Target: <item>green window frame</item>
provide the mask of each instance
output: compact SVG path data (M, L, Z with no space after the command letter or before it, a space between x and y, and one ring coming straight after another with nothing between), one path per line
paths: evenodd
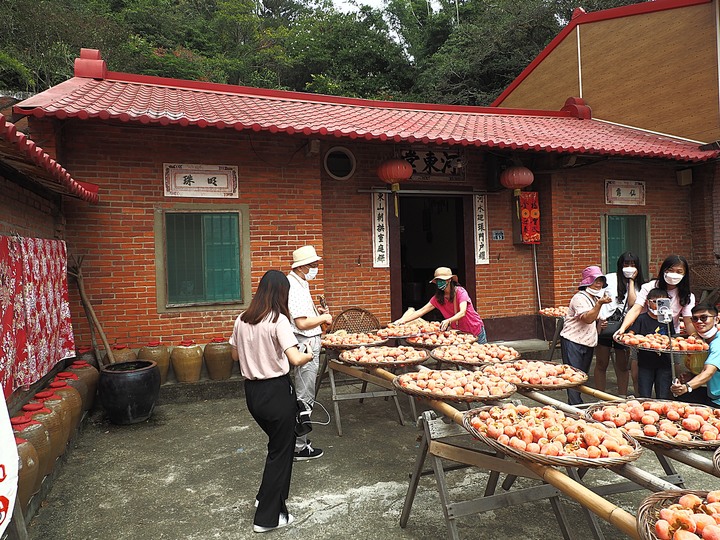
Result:
M206 309L210 306L219 308L244 306L249 299L249 261L248 214L235 207L214 208L209 204L210 208L180 207L156 211L156 252L158 295L158 307L160 311L171 311L179 309Z

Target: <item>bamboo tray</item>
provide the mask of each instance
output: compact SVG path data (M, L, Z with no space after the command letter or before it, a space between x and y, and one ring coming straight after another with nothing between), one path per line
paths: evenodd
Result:
M720 446L715 452L713 456L713 463L715 470L719 472L720 474Z
M574 456L554 456L525 451L503 444L473 427L471 423L472 418L481 411L488 411L494 407L486 406L466 411L463 416L463 426L475 437L497 451L521 461L529 461L550 466L593 468L606 468L625 464L637 460L643 450L638 442L623 431L623 437L632 448L632 452L624 456L589 458ZM593 421L602 430L605 426ZM567 417L573 418L569 414Z
M380 338L381 337L374 333L348 333L342 330L334 334L340 335L351 339L355 336L359 337L362 336L367 336L368 338L375 339L375 341L359 341L356 343L346 343L348 344L333 343L327 339L327 335L322 339L321 343L322 347L332 350L348 350L364 346L367 347L385 345L388 340Z
M353 359L353 355L362 351L366 347L361 347L350 350L346 350L339 355L339 361L344 364L368 368L377 367L383 367L387 368L408 366L421 364L430 357L427 350L401 346L397 347L379 346L377 347L372 347L374 353L383 354L383 358L395 358L395 360L380 360L368 361ZM413 357L407 358L408 354Z
M637 517L637 532L642 540L660 540L656 533L655 525L659 519L659 514L662 509L676 503L683 495L690 494L696 495L704 500L709 491L689 490L669 490L653 493L644 499L638 508Z
M447 330L449 331L428 333L417 336L412 336L405 339L405 341L409 346L429 349L434 349L441 346L458 345L464 343L473 343L477 341L477 337L473 335L455 330ZM448 339L452 338L454 340L449 343L426 343L419 340L424 339L432 339L433 336L437 336L440 335Z
M476 343L471 343L455 345L446 345L437 347L431 350L430 356L438 361L452 364L464 367L475 368L498 362L507 361L513 361L520 358L520 353L513 348L501 345L482 344ZM492 354L498 354L498 350L501 351L502 357L496 356Z
M697 434L686 429L694 438L690 441L682 441L670 440L651 436L634 434L632 436L645 446L658 446L671 449L711 449L720 448L720 440L703 441ZM588 407L585 412L585 418L592 419L593 412L609 407L615 407L621 404L625 404L631 401L636 401L642 404L648 402L677 404L678 402L645 398L637 398L639 399L619 401L610 403L597 403ZM713 409L707 406L696 404L682 404L696 408L701 407L713 414ZM672 423L681 428L681 419ZM655 425L657 426L667 416L661 415L661 419ZM620 429L625 430L624 425Z
M569 365L550 362L538 361L529 361L521 360L510 362L501 362L484 366L481 370L482 373L498 375L513 383L520 389L547 391L559 390L576 387L585 383L588 379L588 375L579 369ZM517 375L513 376L510 373L502 374L501 370L509 369L513 369L517 372L522 365L521 362L534 365L538 365L545 364L549 366L563 366L564 372L572 372L577 379L573 381L560 382L556 384L548 384L525 382L517 380Z
M406 394L425 399L452 402L463 402L468 403L500 400L508 397L516 392L516 386L499 379L491 380L477 372L463 370L459 371L455 370L424 370L419 372L409 373L396 376L392 381L395 388ZM425 374L430 378L424 380L430 380L432 373L447 373L456 376L463 376L477 382L481 383L486 382L490 385L498 388L497 393L493 394L489 393L480 395L470 394L457 395L442 393L440 390L436 391L425 391L421 389L414 389L403 385L403 382L412 381L416 381Z

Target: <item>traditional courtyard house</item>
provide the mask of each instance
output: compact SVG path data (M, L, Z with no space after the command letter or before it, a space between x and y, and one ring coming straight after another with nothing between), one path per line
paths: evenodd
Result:
M571 21L507 88L492 105L503 107L515 107L546 110L560 107L568 95L580 97L592 108L594 118L622 125L628 125L694 141L702 148L717 148L720 137L720 84L718 64L720 56L720 8L717 0L659 0L591 13L577 9ZM664 254L671 251L653 231L652 221L671 223L676 215L691 216L691 242L678 250L694 262L693 278L700 294L704 278L708 288L720 288L720 269L716 266L720 251L720 171L716 162L712 165L687 164L676 168L677 185L689 187L690 205L677 203L669 214L655 213L647 206L620 208L607 207L606 226L621 233L603 238L611 255L614 244L628 243L627 235L648 238L649 258L653 264ZM604 258L605 268L611 268L612 259ZM650 271L656 271L658 266L651 264Z
M597 120L584 102L568 93L557 107L541 111L373 101L108 72L99 51L83 49L73 78L14 106L14 114L28 116L31 137L53 151L77 180L99 185L100 202L92 206L71 199L62 203L69 254L82 257L88 295L111 341L136 347L155 338L172 344L188 338L202 343L217 335L228 335L238 311L247 305L259 277L269 268L289 269L293 249L313 243L324 259L314 290L325 294L332 310L358 305L374 312L383 324L398 317L406 307L423 305L432 293L428 283L436 266L452 266L487 322L490 340L538 337L538 306L565 305L576 286L581 268L614 257L609 216L644 216L644 235L632 236L645 247L652 268L667 254L677 252L693 257L697 218L693 194L713 173L718 151L700 149L697 143ZM77 343L88 343L88 327L75 291L71 289L72 318ZM412 176L395 191L382 181L403 180L396 158L412 164ZM693 186L678 185L677 170L694 166Z

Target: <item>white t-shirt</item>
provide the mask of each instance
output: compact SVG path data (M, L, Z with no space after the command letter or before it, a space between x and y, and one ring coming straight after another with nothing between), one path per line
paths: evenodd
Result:
M295 326L294 319L302 317L314 317L318 315L310 291L309 283L303 278L298 276L293 272L288 273L288 279L290 283L288 306L291 317L291 323L295 333L307 337L318 336L322 334L322 330L320 326L306 330L300 330Z
M624 314L633 306L627 303L628 292L626 290L625 298L618 300L617 293L618 274L615 272L605 275L607 283L605 290L612 300L611 302L602 306L600 310L600 314L599 318L604 320L611 316L618 308L623 308L625 305ZM640 284L635 283L636 293L637 294L641 288Z
M675 332L680 332L680 317L690 317L692 308L695 306L695 299L694 294L690 293L690 300L688 304L684 306L681 305L677 288L667 291L670 300L673 317ZM657 287L657 280L653 280L643 285L637 295L635 305L641 305L643 308L643 312L647 311L646 302L649 291Z
M237 349L239 358L241 373L245 378L254 380L275 378L289 373L290 366L284 351L298 344L289 320L285 315L280 314L276 322L272 322L273 315L271 314L257 324L253 325L243 322L240 316L235 321L233 332L229 341L231 345Z

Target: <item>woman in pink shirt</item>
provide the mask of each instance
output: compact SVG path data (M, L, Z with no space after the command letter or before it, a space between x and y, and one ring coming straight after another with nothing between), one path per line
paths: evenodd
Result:
M280 271L270 270L264 274L248 309L237 318L230 341L233 359L239 361L242 374L245 378L244 385L248 410L261 428L269 437L267 456L261 484L256 497L256 510L253 528L254 532L266 532L289 525L295 519L288 512L285 501L288 497L293 463L295 440L295 416L297 409L297 398L289 376L289 365L302 366L313 358L312 354L300 352L289 318L288 299L290 285L286 276Z
M444 319L441 324L441 329L445 330L449 328L456 329L477 336L478 343L486 343L487 339L483 321L474 308L468 293L463 287L459 286L457 276L447 267L440 267L435 270L434 277L429 283L435 283L438 290L428 303L419 310L405 314L396 323L401 324L417 319L437 308L441 312Z

